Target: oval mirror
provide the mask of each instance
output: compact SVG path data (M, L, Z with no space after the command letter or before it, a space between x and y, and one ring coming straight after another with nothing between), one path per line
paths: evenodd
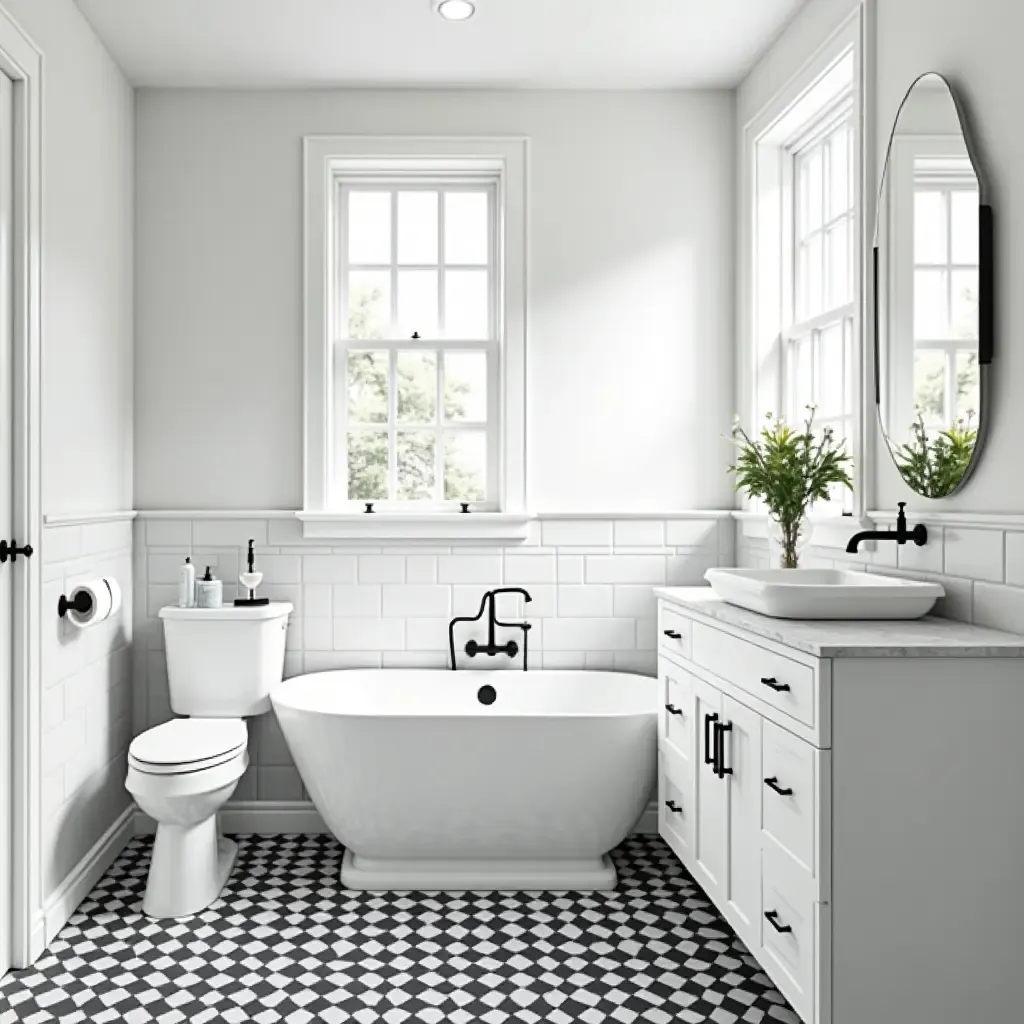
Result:
M888 448L905 482L918 494L935 499L951 495L963 486L977 461L985 431L989 372L993 349L991 212L958 105L946 80L931 72L914 81L899 110L890 141L881 185L875 236L875 386L881 426Z

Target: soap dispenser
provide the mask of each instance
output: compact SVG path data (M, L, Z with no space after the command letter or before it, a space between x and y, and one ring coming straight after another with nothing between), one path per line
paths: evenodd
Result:
M196 581L196 604L197 608L214 609L222 607L223 599L222 581L213 577L210 566L206 566L205 576Z
M249 539L247 555L247 571L240 574L239 579L248 592L248 597L235 599L234 604L238 606L265 606L270 603L269 598L255 598L255 589L262 583L263 574L254 570L254 539Z

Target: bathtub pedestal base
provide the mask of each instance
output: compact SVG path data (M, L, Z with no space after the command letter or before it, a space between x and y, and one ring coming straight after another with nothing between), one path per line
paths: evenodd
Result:
M610 857L573 860L487 860L368 858L356 855L349 849L345 849L340 876L344 889L382 891L452 891L475 890L561 891L565 890L594 891L615 889L616 873Z

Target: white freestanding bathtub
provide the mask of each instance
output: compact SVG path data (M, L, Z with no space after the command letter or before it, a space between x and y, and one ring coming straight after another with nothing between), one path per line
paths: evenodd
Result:
M547 889L597 890L615 887L615 870L607 853L629 833L644 809L654 784L656 764L656 679L625 673L407 670L346 670L299 676L284 682L272 692L273 705L305 786L329 828L346 847L340 878L347 888L376 890Z

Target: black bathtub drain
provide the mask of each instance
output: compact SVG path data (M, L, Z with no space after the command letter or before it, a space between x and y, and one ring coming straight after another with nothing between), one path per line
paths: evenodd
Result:
M497 695L495 688L490 685L484 685L478 690L477 697L480 703L487 705L491 705L496 701Z

